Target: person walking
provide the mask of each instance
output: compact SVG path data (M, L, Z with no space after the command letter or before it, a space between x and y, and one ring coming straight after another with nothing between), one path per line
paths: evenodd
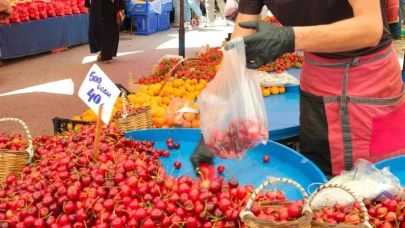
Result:
M205 0L207 16L207 21L206 26L209 27L214 26L215 14L215 1L217 4L219 9L220 17L223 19L221 20L225 20L225 13L224 15L225 4L224 0Z
M247 68L256 69L265 64L272 61L286 53L303 50L305 57L301 70L300 85L300 152L319 167L327 175L338 175L344 170L350 170L357 159L362 158L373 163L385 159L405 154L405 92L398 60L392 45L392 40L385 11L385 0L291 0L285 1L263 0L239 0L239 12L232 37L244 37L247 64ZM283 27L264 22L258 21L263 5L267 5L271 13L279 20ZM202 152L196 151L192 157L196 166L202 163L211 163L212 155L206 150ZM225 50L231 47L225 46Z
M205 26L206 19L205 19L199 6L196 1L197 0L183 0L184 2L184 19L185 23L184 28L188 31L192 30L191 19L191 15L192 11L190 10L193 10L197 17L197 19L200 25L200 27ZM171 27L177 28L179 27L180 17L180 1L183 1L181 0L174 0L174 5L175 15L174 22Z
M111 63L112 59L117 56L117 53L119 41L119 26L117 22L117 13L125 11L126 5L125 0L85 0L85 7L89 8L89 44L91 53L96 53L100 52L97 58L97 61L102 61L106 63Z
M401 38L402 24L402 10L404 2L403 0L386 0L385 4L388 23L389 25L390 31L392 35L394 40L400 40Z

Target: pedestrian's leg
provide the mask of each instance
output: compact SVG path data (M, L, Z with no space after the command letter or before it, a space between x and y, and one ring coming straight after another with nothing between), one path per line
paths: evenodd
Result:
M206 9L206 5L205 0L201 0L200 3L200 8L202 12L203 15L206 16L207 16Z
M180 0L173 0L174 8L174 20L173 27L177 27L179 26L180 18Z
M398 30L397 28L398 32L399 38L401 38L402 27L402 23L403 17L402 12L403 8L404 0L399 0L399 20L397 26L398 26Z
M207 15L208 21L207 19L208 24L212 24L214 23L215 15L215 0L206 0L206 7Z
M216 0L219 10L220 16L222 19L223 20L225 20L225 13L224 15L225 4L224 0Z
M190 23L191 19L191 11L190 7L189 2L188 0L184 0L184 19L186 23Z
M201 17L202 16L202 12L196 0L188 0L189 5L192 10L193 10L197 17Z

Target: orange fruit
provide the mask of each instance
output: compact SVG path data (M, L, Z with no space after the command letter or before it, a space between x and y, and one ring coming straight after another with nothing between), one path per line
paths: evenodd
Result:
M262 90L262 94L265 98L266 97L270 96L270 90L269 89L266 89Z
M261 87L261 91L265 90L266 88L262 86Z
M166 117L166 125L170 127L172 127L174 124L173 118L172 117L168 117L167 119Z
M285 87L279 87L279 93L281 94L285 93L286 90Z
M192 79L190 82L191 85L197 85L198 83L197 79Z
M194 119L192 122L191 127L194 128L200 128L200 121L198 119Z
M164 125L160 128L170 128L168 125Z
M165 113L165 110L162 108L158 108L160 109L156 110L155 116L159 118L160 118L164 117Z
M159 117L152 117L152 121L155 126L158 118Z
M192 122L195 118L195 114L193 113L184 113L183 116L184 120L187 121Z
M182 92L179 90L175 90L173 94L175 97L181 97L182 96Z
M202 91L204 89L204 85L200 84L198 84L195 86L195 90L198 91Z
M162 99L162 103L168 105L169 105L170 101L171 101L170 97L163 97Z
M271 87L270 92L272 93L270 94L276 95L280 93L279 88L277 87Z
M80 116L76 116L71 119L73 120L81 120L81 117Z
M156 126L162 128L160 127L164 126L166 121L165 122L165 118L161 117L158 117L156 120Z
M188 121L184 121L182 125L183 128L191 128L192 124L192 123Z

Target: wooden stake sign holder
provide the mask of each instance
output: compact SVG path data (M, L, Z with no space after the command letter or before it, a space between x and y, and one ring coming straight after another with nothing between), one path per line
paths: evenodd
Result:
M99 151L99 147L101 135L102 125L103 125L102 120L102 114L103 108L100 104L98 111L96 127L96 132L94 144L93 151L93 158L96 159L98 158Z

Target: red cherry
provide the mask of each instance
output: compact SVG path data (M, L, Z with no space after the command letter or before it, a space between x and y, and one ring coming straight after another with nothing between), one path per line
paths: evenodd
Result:
M225 166L223 165L219 165L217 168L217 172L220 174L224 172L225 170Z
M175 149L179 149L180 147L180 143L176 142L173 146Z
M180 169L182 164L181 163L180 161L176 161L174 164L175 169Z
M270 157L267 155L266 154L263 158L263 162L266 163L268 163L270 161Z

